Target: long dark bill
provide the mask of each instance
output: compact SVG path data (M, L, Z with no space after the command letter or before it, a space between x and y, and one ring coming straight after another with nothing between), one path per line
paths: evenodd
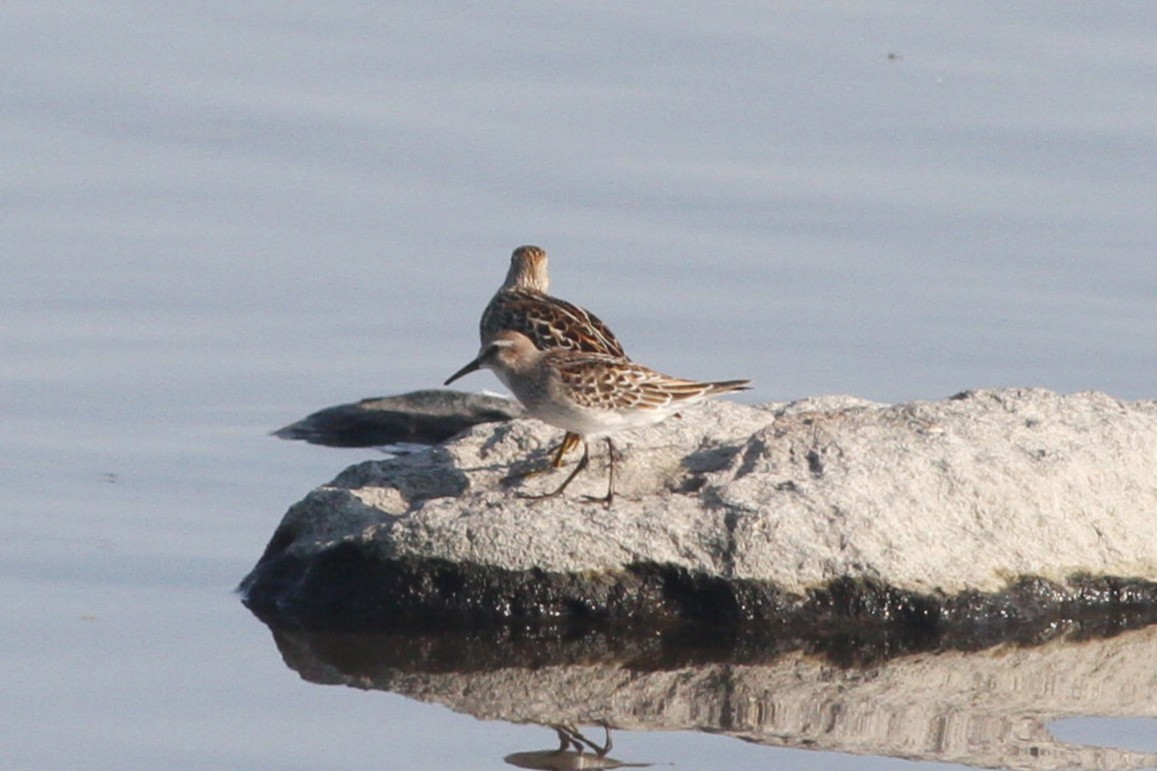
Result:
M446 386L465 375L478 370L481 366L478 359L475 359L463 367L447 379L442 385Z

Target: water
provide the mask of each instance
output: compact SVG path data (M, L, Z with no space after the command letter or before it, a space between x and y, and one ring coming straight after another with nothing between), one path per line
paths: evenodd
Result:
M0 542L1 764L5 767L503 767L503 755L556 743L550 729L474 719L400 695L310 684L285 667L265 630L230 592L257 558L287 505L369 452L314 448L265 436L320 406L435 385L475 353L475 323L514 246L536 242L551 250L555 290L607 318L635 358L680 376L755 379L749 402L840 392L886 401L940 398L963 388L1020 385L1152 399L1156 349L1157 7L1063 4L1027 9L986 2L961 11L923 4L732 6L583 4L439 7L435 5L11 2L0 30L0 201L0 416ZM862 769L944 767L889 758L770 748L705 734L618 732L614 756L699 768L769 766ZM1153 724L1109 721L1081 734L1074 741L1136 747Z

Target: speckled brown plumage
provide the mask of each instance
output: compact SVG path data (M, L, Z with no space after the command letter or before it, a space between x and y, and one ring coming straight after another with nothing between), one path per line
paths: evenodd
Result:
M614 451L610 436L616 432L654 425L686 407L713 396L748 388L749 380L701 382L666 375L620 356L554 348L540 351L527 336L513 330L503 330L482 347L477 357L451 377L450 381L483 367L490 369L509 387L531 416L581 437L584 451L579 463L557 490L539 498L559 495L589 463L589 438L605 437L609 455L608 492L603 501L609 506L614 496Z
M506 280L484 310L480 322L480 340L482 344L490 342L502 330L511 330L524 334L541 350L557 348L625 356L622 346L606 324L587 310L549 295L548 254L537 246L522 246L512 253L511 264Z
M556 348L626 357L623 347L606 324L592 313L578 306L549 295L548 253L539 246L526 245L514 249L506 279L484 310L479 323L480 342L484 345L494 340L499 333L506 330L515 331L527 336L540 351ZM579 443L579 437L568 431L553 457L551 465L556 468L561 466L565 454Z
M587 354L576 352L558 353L550 352L542 359L543 365L557 381L559 395L572 401L581 408L606 411L657 410L668 408L673 412L682 404L696 402L713 395L744 389L750 384L747 380L700 382L669 376L623 358L602 354Z

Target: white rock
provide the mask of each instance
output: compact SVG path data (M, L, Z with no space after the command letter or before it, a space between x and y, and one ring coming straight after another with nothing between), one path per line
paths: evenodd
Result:
M320 607L341 600L310 572L318 559L338 574L343 560L407 564L407 609L420 609L422 565L431 560L442 570L490 570L483 582L491 593L520 592L518 580L503 588L493 572L521 573L524 588L545 574L601 587L584 602L591 611L617 581L623 594L638 592L631 566L652 565L733 586L758 585L777 597L814 597L836 582L850 580L942 602L946 598L1008 590L1024 577L1038 577L1080 593L1079 577L1129 579L1151 600L1157 573L1157 402L1123 402L1097 392L1063 396L1037 388L971 391L946 400L888 406L846 397L815 398L789 405L745 406L716 400L657 426L615 438L620 451L616 499L610 510L581 498L605 494L607 481L603 444L592 445L592 465L561 497L540 501L521 499L516 491L541 492L555 488L566 470L505 485L510 473L543 464L562 433L534 420L482 425L424 453L356 465L289 511L262 560L242 586L256 608ZM386 582L379 603L398 603L398 585ZM490 608L500 615L514 612L491 599Z

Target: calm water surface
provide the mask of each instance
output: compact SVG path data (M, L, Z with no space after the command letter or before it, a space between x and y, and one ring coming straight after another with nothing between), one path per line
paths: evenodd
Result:
M505 768L504 755L554 744L549 728L475 719L395 694L309 683L285 666L267 631L232 595L289 504L370 452L323 449L272 440L266 433L325 405L435 385L474 353L477 314L502 277L511 248L531 241L551 250L555 290L606 317L637 359L680 375L754 378L753 402L838 392L886 401L941 398L962 388L1018 385L1153 399L1157 338L1157 6L1061 4L1029 9L984 2L960 11L925 4L730 6L585 4L460 6L270 3L18 2L6 4L0 35L0 201L0 416L0 648L5 712L0 721L0 766L7 768ZM692 768L942 768L947 764L759 746L705 733L617 732L615 757ZM1152 750L1154 711L1126 720L1068 721L1057 729L1065 741Z

